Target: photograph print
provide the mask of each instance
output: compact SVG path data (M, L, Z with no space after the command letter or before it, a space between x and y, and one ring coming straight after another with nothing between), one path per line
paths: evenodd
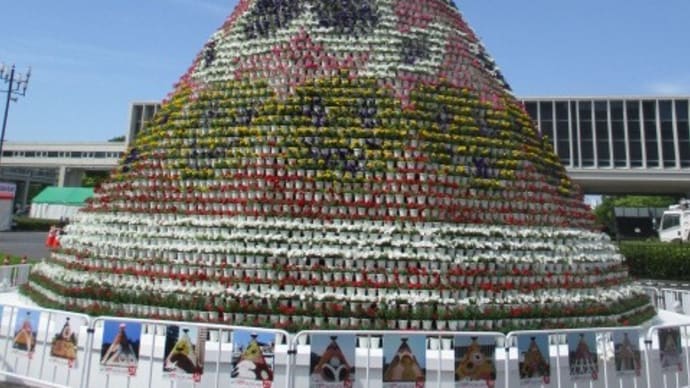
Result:
M80 331L83 323L83 318L79 317L61 314L52 314L51 321L52 334L50 352L50 358L53 363L68 365L70 367L74 367L77 361L78 345L78 334Z
M661 366L664 371L682 371L682 366L683 360L680 333L680 329L677 327L661 328L658 331L659 350Z
M494 385L496 378L496 369L494 361L495 345L495 338L488 336L476 337L478 336L455 336L455 375L456 387L488 387Z
M24 353L30 356L34 351L36 346L37 340L39 323L41 315L39 311L23 308L18 308L16 315L13 333L12 348L17 352Z
M353 386L355 370L354 362L355 358L355 346L356 340L355 336L351 334L345 335L311 335L310 387L323 388L340 388Z
M383 371L383 387L396 388L421 388L425 386L426 374L426 337L421 335L404 335L393 334L384 336L383 345L384 350Z
M120 373L125 373L132 376L136 374L138 362L142 327L141 323L135 322L125 322L113 320L106 320L104 323L100 364L102 371L115 374Z
M240 384L245 387L254 387L269 388L272 386L273 378L275 339L275 333L266 333L252 332L244 330L235 330L232 334L233 346L231 380L232 384Z
M613 333L615 368L619 376L632 375L637 376L641 376L642 366L641 355L639 343L639 333L635 331L617 331Z
M165 357L163 364L163 373L169 378L187 380L191 380L199 382L203 373L206 341L208 330L204 328L199 328L195 326L185 326L171 325L166 327L166 336L164 349Z
M518 337L519 378L521 386L541 386L550 384L550 360L548 342L548 335L542 334L536 334L534 335L522 335Z
M569 352L569 368L571 379L576 380L597 380L599 371L598 366L596 339L594 331L584 333L568 333L567 340Z

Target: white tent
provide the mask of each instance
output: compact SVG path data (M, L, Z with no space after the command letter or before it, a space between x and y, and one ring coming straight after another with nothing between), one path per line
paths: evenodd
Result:
M63 187L47 187L38 195L32 199L30 217L34 218L58 220L62 218L71 218L80 208L84 206L86 200L93 196L93 188Z

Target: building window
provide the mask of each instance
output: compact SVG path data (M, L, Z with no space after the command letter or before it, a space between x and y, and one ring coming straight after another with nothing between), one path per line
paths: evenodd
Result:
M594 167L594 147L593 134L592 111L592 105L590 101L579 101L579 108L580 142L582 156L582 167Z
M546 136L550 139L554 139L553 132L553 109L551 101L541 101L540 104L540 119L539 124L542 135Z
M570 119L572 122L572 148L573 152L572 157L574 166L579 166L580 164L579 150L580 148L579 140L577 132L577 101L570 101Z
M614 167L627 167L627 161L625 135L624 112L624 106L622 101L610 101L611 119L611 132L613 144L614 160Z
M663 160L663 167L675 167L676 165L675 144L674 139L673 122L672 101L668 100L659 101L659 111L661 131L661 136Z
M675 102L676 106L676 111L677 129L679 145L679 155L681 167L690 167L690 131L689 116L688 112L689 108L688 104L688 100L678 100Z
M571 164L570 145L571 140L570 138L569 123L570 125L568 110L568 102L556 102L556 137L557 141L556 146L556 151L562 163L567 166Z
M659 162L658 141L657 136L656 105L655 101L643 101L642 105L644 124L644 134L647 164L648 167L659 167Z
M606 101L596 101L594 105L595 109L595 123L597 147L597 159L599 167L611 167L608 130L608 110Z
M52 158L57 158L58 156L58 152L56 151L50 151L47 153L47 157Z
M626 103L629 144L631 167L643 167L641 131L639 101L627 101Z

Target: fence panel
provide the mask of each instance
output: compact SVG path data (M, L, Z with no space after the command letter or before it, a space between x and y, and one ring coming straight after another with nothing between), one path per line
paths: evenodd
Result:
M572 329L543 331L519 331L509 333L507 339L509 353L507 378L511 387L520 386L589 387L646 387L646 380L644 358L644 338L639 327L621 328Z
M22 264L16 265L0 266L0 292L5 292L16 288L27 282L30 270L30 264Z
M280 330L249 328L202 323L144 320L112 317L100 317L94 320L94 330L90 347L89 368L82 386L110 388L149 386L193 386L197 388L230 386L233 379L241 380L244 386L263 387L262 379L273 378L273 387L287 387L289 371L288 352L289 334Z
M461 378L468 385L486 384L505 385L505 355L504 351L505 335L497 332L406 331L302 331L293 338L292 346L295 351L291 387L317 387L334 382L345 383L358 387L400 387L422 382L431 387L457 387Z
M649 296L652 301L652 302L657 309L665 309L665 307L663 297L660 293L660 292L657 288L649 286L640 286L641 289Z
M9 376L24 376L32 379L51 382L58 386L69 386L78 387L81 383L85 369L89 322L89 316L53 310L5 305L0 307L2 315L0 326L0 352L2 352L2 363L0 367L0 373Z
M667 324L653 326L648 329L646 338L647 348L647 369L649 372L648 382L650 387L684 387L690 384L690 357L688 353L690 350L690 324L678 325L672 325Z

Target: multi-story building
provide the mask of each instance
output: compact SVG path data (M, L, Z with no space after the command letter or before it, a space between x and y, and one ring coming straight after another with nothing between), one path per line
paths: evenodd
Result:
M552 139L554 148L566 167L575 168L641 168L690 169L690 154L689 97L664 97L647 96L643 97L591 97L527 98L523 99L527 111L537 123L541 133Z

